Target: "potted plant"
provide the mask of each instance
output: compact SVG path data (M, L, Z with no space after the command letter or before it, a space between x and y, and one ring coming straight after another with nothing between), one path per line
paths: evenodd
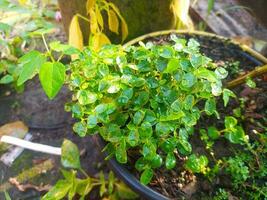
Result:
M259 94L259 90L254 90L240 86L231 90L227 87L238 85L245 81L252 87L256 86L251 77L266 73L266 66L233 81L228 82L237 77L242 70L251 71L256 66L266 63L266 59L249 49L244 49L226 39L205 33L178 31L167 31L150 34L139 38L123 46L107 45L96 51L86 47L81 53L71 47L57 43L50 44L47 55L53 60L45 63L43 54L34 53L36 59L40 59L43 63L38 71L41 83L49 98L53 98L65 81L73 93L72 102L66 104L66 110L71 112L77 120L73 127L74 131L82 137L89 135L100 135L95 140L105 152L114 171L134 190L147 199L197 198L193 195L223 199L230 196L247 197L254 199L266 198L266 186L264 180L267 172L266 159L266 109L264 105L266 82L255 80L264 96L258 98L249 94ZM64 54L78 53L78 59L74 60L67 68L53 58L51 51L58 51ZM29 56L21 60L29 64ZM21 80L26 80L32 76L22 76ZM257 100L260 106L254 106ZM66 68L71 72L66 75Z

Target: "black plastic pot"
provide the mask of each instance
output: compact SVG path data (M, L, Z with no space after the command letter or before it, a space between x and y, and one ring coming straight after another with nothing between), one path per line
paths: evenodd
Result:
M154 38L159 37L163 35L168 35L174 33L179 35L186 36L187 38L191 36L194 37L198 36L206 38L208 41L213 39L220 40L224 42L228 45L233 48L233 53L236 53L240 55L255 66L262 65L267 63L267 59L263 56L245 45L241 45L231 41L229 39L209 33L196 31L189 32L185 31L170 30L168 31L164 31L156 32L139 37L125 44L125 46L137 44L139 41L146 41L150 39L150 38ZM166 200L170 198L164 196L158 192L153 190L149 187L142 184L139 181L133 174L129 172L125 165L120 164L112 157L108 162L110 167L120 179L126 183L132 190L139 194L141 198L152 200ZM105 141L98 135L94 135L93 138L100 151L105 147ZM224 49L220 47L217 48L223 51ZM104 155L105 157L105 152Z

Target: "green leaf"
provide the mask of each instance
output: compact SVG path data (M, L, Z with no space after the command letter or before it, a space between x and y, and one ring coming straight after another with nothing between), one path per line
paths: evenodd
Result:
M73 127L73 131L79 135L81 137L82 137L86 136L87 131L87 127L85 123L83 122L76 122Z
M195 84L197 80L196 77L191 73L189 72L187 73L183 76L182 83L181 83L183 87L188 88L190 88Z
M78 54L79 52L80 51L72 46L65 44L61 44L60 41L54 41L49 44L50 49L57 52L61 52L67 55L69 55Z
M151 180L153 176L153 170L151 169L145 169L141 175L140 180L141 183L145 185L148 185L146 184L150 183Z
M144 170L146 168L147 164L147 162L144 157L142 157L138 159L135 163L135 167L139 172Z
M169 138L164 141L160 146L162 150L166 153L173 152L176 147L176 143L177 141L175 137L171 137L173 138Z
M119 199L123 199L127 200L138 199L139 196L130 189L122 182L116 184L117 188L117 192L118 192Z
M250 87L251 88L256 88L256 83L250 78L249 77L246 81L246 85Z
M198 69L194 72L195 76L197 76L199 78L208 80L210 82L216 82L217 80L216 74L214 72L207 69L203 67L202 67Z
M241 144L245 141L247 140L245 133L242 127L240 126L236 126L235 129L230 130L232 131L226 131L225 133L225 137L232 143L237 144Z
M99 173L100 180L99 181L101 185L100 186L100 191L99 189L100 197L102 197L103 196L107 189L106 188L106 184L104 175L102 171Z
M197 54L193 54L190 59L190 61L193 67L196 68L197 68L203 65L202 56Z
M219 79L223 79L227 77L228 75L228 73L226 69L222 67L219 67L215 69L215 73Z
M152 136L153 133L152 126L149 122L143 122L140 127L139 129L139 133L140 137L141 140L148 139Z
M144 91L142 92L140 92L138 96L134 102L135 105L139 107L143 106L144 105L148 102L149 98L149 93L148 93Z
M83 116L83 109L80 105L76 104L74 104L71 108L72 114L73 112L73 117L75 118L79 118Z
M169 60L167 67L164 71L164 73L171 73L178 69L179 67L179 60L177 58L173 58Z
M223 89L223 96L224 106L226 107L229 101L229 97L231 97L235 98L236 96L231 90L227 89Z
M174 50L169 46L162 46L160 49L159 55L164 58L171 58L173 56L174 52Z
M157 168L161 167L161 166L163 162L163 160L161 156L157 154L158 155L154 156L155 157L151 160L150 165L152 168Z
M180 99L178 99L174 101L171 105L171 109L172 109L176 112L178 112L182 110L182 104Z
M44 55L37 51L32 51L26 54L17 61L22 65L22 70L19 76L17 83L18 86L22 85L22 84L28 80L33 78L39 71L40 67L45 63L46 59L46 58Z
M113 172L111 171L109 172L108 183L108 193L111 194L112 194L112 193L114 189L115 177Z
M236 125L237 125L237 119L231 116L226 116L224 121L225 127L225 128L230 130L234 130Z
M165 164L167 169L169 169L169 170L175 167L176 165L176 159L174 154L172 153L174 152L169 152L167 155Z
M127 141L130 145L131 146L133 147L138 145L139 139L139 134L138 130L130 130L129 134L127 138Z
M136 112L133 117L133 122L135 125L139 125L143 120L145 116L145 111L141 110L140 110Z
M4 76L0 79L0 84L8 84L13 82L14 80L13 76L12 76L8 74Z
M187 95L183 103L184 103L184 108L187 110L191 110L194 105L195 101L195 100L194 96L190 94L191 95Z
M155 144L150 141L148 142L147 142L143 145L142 154L143 155L145 159L150 160L154 158L156 154L157 148Z
M76 183L77 181L76 186L77 184L76 189L77 187L76 191L78 195L79 193L79 195L84 197L85 196L93 189L92 182L90 178L86 178L88 179L82 179L84 180L78 179L76 179Z
M70 140L66 140L66 138L63 142L61 149L62 152L61 157L61 163L64 167L68 168L79 169L81 168L80 161L80 156L78 147L72 142Z
M162 136L167 135L170 133L172 128L171 127L168 123L164 122L160 122L156 124L156 133L158 136Z
M97 124L97 116L93 115L89 115L87 119L87 126L89 129L94 128Z
M183 155L188 155L192 152L192 148L191 144L187 141L187 138L181 137L179 134L179 139L177 143L177 148L180 154L181 153Z
M212 94L215 96L220 96L222 92L222 83L220 82L216 82L211 84L212 90Z
M127 163L127 155L126 148L126 144L125 140L122 140L119 144L116 149L115 155L118 162L124 164L122 163Z
M213 126L209 126L211 127L208 127L208 134L211 139L215 140L219 138L220 137L220 133L217 129L217 128Z
M55 200L55 199L59 200L64 198L67 194L71 187L71 183L70 185L69 182L65 180L59 180L56 184L56 185L51 188L48 193L45 194L42 198L42 200Z
M207 165L208 165L208 160L206 156L202 155L199 157L198 157L194 154L190 155L189 157L187 161L186 159L185 168L195 173L205 173Z
M49 99L53 99L57 94L61 88L65 80L65 66L61 63L57 62L53 63L49 62L46 62L41 66L39 74L40 81L43 88Z
M5 197L5 200L11 200L11 198L9 194L7 194L9 193L5 191L4 193Z
M79 90L77 94L77 98L80 104L82 105L86 105L91 104L95 102L96 102L97 98L97 94L91 92L86 90Z
M216 103L214 98L213 98L206 100L205 104L205 108L204 109L207 115L211 115L216 112Z

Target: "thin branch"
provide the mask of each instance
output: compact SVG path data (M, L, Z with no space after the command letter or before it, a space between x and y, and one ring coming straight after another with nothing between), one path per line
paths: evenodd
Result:
M267 64L264 64L266 65L256 67L253 71L251 71L248 73L233 80L228 82L226 85L227 88L233 88L245 82L248 78L252 78L256 77L260 75L264 75L262 74L267 73Z

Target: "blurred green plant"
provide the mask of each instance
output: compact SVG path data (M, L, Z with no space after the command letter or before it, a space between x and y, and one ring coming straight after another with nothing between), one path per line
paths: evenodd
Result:
M59 179L55 185L51 188L49 192L45 194L42 198L42 200L58 200L62 199L66 197L70 200L79 197L80 200L83 200L94 188L98 188L99 192L99 197L102 199L108 199L112 200L123 199L137 199L138 195L133 192L122 182L115 178L113 173L109 172L107 179L102 171L99 174L99 178L89 177L86 173L81 167L79 149L75 144L68 140L64 140L62 147L61 163L64 168L67 168L71 170L62 169L63 179ZM78 178L77 172L79 171L83 174L84 178Z
M1 50L0 55L0 84L12 84L19 91L23 90L23 85L17 86L17 81L18 77L21 72L21 66L18 65L18 58L24 55L26 51L30 50L35 48L35 42L34 37L43 34L49 33L53 32L55 27L53 23L49 22L49 20L53 19L55 13L53 10L53 5L49 4L45 4L45 1L39 5L31 1L21 1L13 3L15 1L3 0L0 4L0 46Z

